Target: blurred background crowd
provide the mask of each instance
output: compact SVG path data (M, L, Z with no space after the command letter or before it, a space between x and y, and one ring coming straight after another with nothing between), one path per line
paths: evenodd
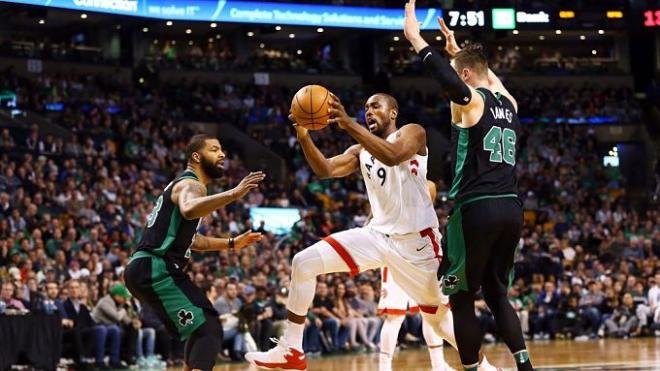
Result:
M195 254L188 269L191 279L205 290L224 321L226 357L237 360L249 349L272 347L269 338L278 336L286 317L286 300L291 258L296 252L333 232L362 225L369 211L360 177L321 181L309 171L285 116L290 91L282 87L257 88L230 84L193 88L169 86L158 92L113 85L92 77L45 76L29 80L3 73L2 85L18 91L20 100L75 133L69 141L42 134L37 126L0 133L0 277L3 281L1 299L7 308L52 312L51 303L62 313L65 349L74 358L132 364L157 354L172 364L181 358L181 344L169 337L153 312L131 299L122 283L122 272L141 235L144 222L161 190L184 166L183 149L194 131L176 122L202 113L224 116L287 157L290 177L283 183L269 178L259 190L204 219L201 233L229 237L249 229L267 234L261 244L234 252ZM520 193L525 205L525 227L516 259L516 280L510 293L528 337L535 339L660 336L660 261L660 212L651 208L635 208L627 197L625 180L617 169L599 166L598 142L589 127L526 125L518 164ZM344 274L332 274L320 277L307 331L305 350L312 354L367 350L377 344L380 321L376 308L380 287L379 272L366 272L351 280ZM299 207L301 218L288 235L279 236L266 231L267 221L251 221L248 209L261 206ZM215 193L236 185L248 171L240 158L250 155L229 147L225 177L211 188ZM444 125L435 118L448 108L441 103L414 112L415 92L401 98L402 115L417 115L425 125ZM329 156L343 151L352 141L338 129L330 128L314 134L319 147ZM630 96L625 90L593 90L569 92L583 106L608 111L606 95ZM400 336L413 343L421 338L420 316L411 314ZM449 178L438 180L440 197L436 204L439 220L444 227L451 205L444 200ZM494 322L483 301L479 301L480 322L490 342L497 338ZM553 91L541 89L528 97L521 95L521 115L550 110L536 107L531 99ZM360 92L342 92L353 114L361 117ZM55 98L71 107L60 113L46 113L44 103ZM576 106L541 102L554 106L557 115L574 116ZM112 114L108 106L122 107ZM184 107L204 107L187 112ZM213 91L195 94L205 88Z

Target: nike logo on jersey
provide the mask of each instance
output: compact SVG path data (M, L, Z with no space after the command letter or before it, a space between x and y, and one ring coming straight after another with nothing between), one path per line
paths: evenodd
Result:
M423 61L424 62L428 57L432 55L432 52L426 52L428 53L424 56Z
M423 249L427 247L427 245L422 246L421 248L417 248L416 251L418 251L418 252L423 250Z

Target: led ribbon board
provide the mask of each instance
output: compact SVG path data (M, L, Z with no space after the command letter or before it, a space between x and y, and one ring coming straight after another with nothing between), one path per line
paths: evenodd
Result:
M8 2L94 12L172 20L205 21L311 26L398 30L403 30L404 9L341 6L261 2L228 0L8 0ZM442 10L434 8L417 9L417 17L421 22L421 30L437 30L436 18L442 15Z

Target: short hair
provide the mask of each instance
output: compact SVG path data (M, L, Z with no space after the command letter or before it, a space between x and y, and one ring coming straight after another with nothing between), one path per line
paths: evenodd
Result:
M488 71L488 64L487 59L483 52L483 46L477 42L469 44L456 54L454 58L456 69L460 72L464 68L468 68L480 75L485 75Z
M197 134L192 137L185 151L186 155L186 161L190 161L193 153L198 151L204 148L206 140L215 139L214 137L207 134Z
M387 101L389 106L394 109L398 112L399 110L399 108L397 100L392 96L388 94L384 93L378 93L374 95L381 96Z

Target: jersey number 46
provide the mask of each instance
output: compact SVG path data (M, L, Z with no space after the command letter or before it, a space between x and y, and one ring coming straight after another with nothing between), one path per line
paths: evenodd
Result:
M483 149L490 152L490 162L500 163L504 162L510 165L514 166L516 162L516 135L515 131L507 128L502 129L500 126L493 126L486 135L483 140Z

